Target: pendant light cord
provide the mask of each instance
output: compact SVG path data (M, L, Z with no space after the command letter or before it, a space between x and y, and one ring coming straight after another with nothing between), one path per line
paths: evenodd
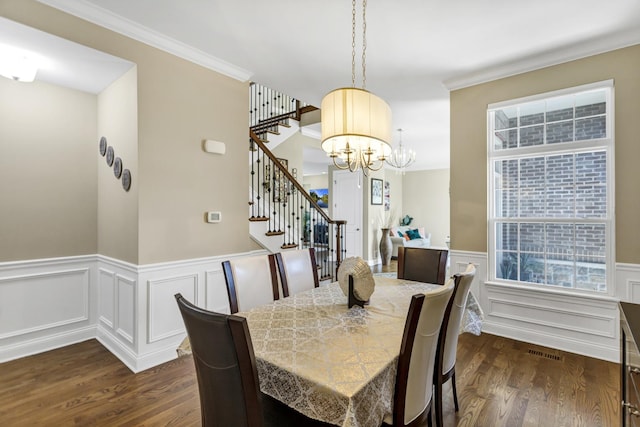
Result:
M362 20L363 20L362 26L363 30L362 54L362 89L366 90L366 45L367 47L366 40L366 25L367 27L366 18L366 12L367 0L363 0Z
M356 87L355 78L355 68L356 70L355 56L356 40L355 42L356 30L356 0L352 0L352 87Z
M363 0L362 19L363 38L362 41L362 89L366 91L366 45L367 47L366 38L366 12L367 0ZM356 0L352 0L352 87L356 87L356 21Z

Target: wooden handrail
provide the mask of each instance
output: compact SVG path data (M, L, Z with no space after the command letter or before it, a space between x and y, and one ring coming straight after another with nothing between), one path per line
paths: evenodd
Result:
M308 193L304 188L279 161L275 155L270 151L251 128L248 132L253 143L257 144L265 155L269 158L278 169L305 198L318 212L324 220L331 224L335 224L342 225L347 224L345 220L332 220Z
M336 238L335 243L335 275L332 274L332 278L337 279L337 271L342 261L342 253L343 249L342 245L343 233L343 228L347 225L347 220L332 220L329 216L318 204L295 178L291 174L286 167L282 165L275 155L267 148L254 131L250 127L249 132L250 139L252 144L256 144L263 154L268 157L273 165L289 182L317 213L327 224L335 225Z

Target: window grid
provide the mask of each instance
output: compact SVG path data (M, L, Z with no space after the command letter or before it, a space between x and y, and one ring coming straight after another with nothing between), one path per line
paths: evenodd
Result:
M502 108L489 108L489 150L490 161L489 218L492 241L490 245L490 279L518 283L533 283L607 293L606 278L610 271L611 209L610 203L612 191L610 177L612 142L610 138L610 89L600 89L602 101L596 104L581 104L582 111L578 111L576 100L583 94L578 91L555 99L508 105ZM534 176L532 187L525 185L532 180L523 178L523 162L532 161L535 175L535 160L542 161L542 176ZM542 126L542 143L523 145L522 130ZM533 245L527 247L523 238L525 229L534 225L543 231L536 237L541 244L541 249ZM537 103L543 106L542 119L523 120L523 111ZM548 124L561 124L564 128L560 141L548 142ZM572 106L559 113L548 110L548 105L554 101L566 101L567 97L572 97ZM500 127L495 113L510 109L516 113L507 123L516 125ZM525 215L528 201L534 206L536 201L543 209L537 216ZM586 126L579 135L577 122L590 119L593 133L588 136ZM514 242L506 243L504 233L507 226L515 227ZM508 161L516 161L515 183L508 166ZM549 177L558 173L558 181L554 184ZM558 163L558 170L549 169L552 162ZM555 194L555 210L549 204ZM570 165L570 170L562 170L563 164ZM571 123L571 133L567 133L567 123ZM508 136L516 136L515 144ZM554 113L556 120L547 120ZM496 144L496 139L501 139L502 145Z

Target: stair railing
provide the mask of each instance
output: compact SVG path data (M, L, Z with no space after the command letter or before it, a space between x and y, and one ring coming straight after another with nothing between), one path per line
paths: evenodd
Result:
M288 119L300 120L302 113L309 111L316 110L317 108L292 97L252 81L250 85L249 95L250 109L249 113L250 127L260 138L263 142L267 141L266 135L268 132L277 133L278 125L288 125Z
M283 241L281 249L300 248L315 248L320 280L337 280L337 272L346 252L344 236L346 220L332 220L280 161L266 146L254 131L250 129L250 153L251 173L250 181L251 187L250 198L250 221L262 221L268 224L267 236L282 235Z

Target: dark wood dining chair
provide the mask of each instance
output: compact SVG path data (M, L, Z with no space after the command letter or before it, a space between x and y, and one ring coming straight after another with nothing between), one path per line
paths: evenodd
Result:
M283 297L287 297L302 291L319 287L318 269L316 263L315 248L307 248L309 249L291 250L274 254L278 268Z
M278 282L274 254L251 256L222 262L222 266L226 282L231 314L241 311L246 311L254 307L266 304L279 299Z
M421 248L403 247L398 247L397 268L397 278L443 285L445 283L448 252L448 249Z
M442 410L443 402L443 384L450 379L452 380L452 386L455 409L456 413L459 409L455 379L455 368L459 331L471 285L475 276L476 271L473 264L469 264L465 272L453 276L454 288L453 294L445 312L444 319L441 329L436 357L436 368L434 373L436 426L443 427L443 414Z
M189 337L196 373L199 391L202 427L293 427L304 426L323 427L327 425L311 419L278 401L260 392L255 356L246 319L240 316L217 313L205 310L194 305L188 301L179 293L175 297Z
M415 295L412 297L403 335L398 363L393 403L393 412L391 416L385 417L383 425L396 427L432 425L433 374L435 367L436 349L445 311L454 288L453 280L444 286L428 293Z

